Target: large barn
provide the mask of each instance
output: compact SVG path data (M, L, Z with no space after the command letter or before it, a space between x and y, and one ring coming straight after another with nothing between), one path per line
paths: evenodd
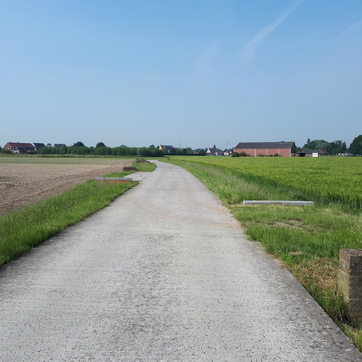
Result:
M296 153L296 146L294 142L241 142L234 148L234 152L244 153L248 156L256 156L260 155L264 156L268 156L272 155L273 156L277 154L283 157L290 157Z

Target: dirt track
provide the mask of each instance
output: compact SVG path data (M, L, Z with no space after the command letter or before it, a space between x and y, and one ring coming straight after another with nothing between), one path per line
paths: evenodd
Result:
M90 164L15 164L0 164L0 217L5 215L10 212L35 203L43 199L53 196L69 189L92 178L105 175L114 172L122 172L124 166L130 166L133 160L123 160L121 161L111 161L107 164L100 165Z

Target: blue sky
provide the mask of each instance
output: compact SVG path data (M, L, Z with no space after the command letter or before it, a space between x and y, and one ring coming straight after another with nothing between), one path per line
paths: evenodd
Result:
M362 0L103 0L0 0L0 146L10 142L35 142L72 144L80 140L90 147L101 141L108 146L144 146L163 144L194 148L216 146L220 148L233 147L239 142L254 141L294 141L300 148L308 139L343 140L349 145L356 136L362 134Z

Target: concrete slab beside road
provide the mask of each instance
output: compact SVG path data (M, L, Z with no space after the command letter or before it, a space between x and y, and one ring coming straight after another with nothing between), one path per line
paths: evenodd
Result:
M314 206L314 202L312 201L296 201L278 200L244 200L242 205L275 205L294 206Z
M172 165L159 163L157 169L136 186L107 207L68 229L16 260L0 268L0 361L249 361L361 361L361 355L348 339L288 271L264 252L258 243L247 240L237 221L213 194L187 171Z
M134 181L138 181L139 182L143 180L152 173L149 172L137 172L129 175L127 175L127 178L131 178L133 182Z

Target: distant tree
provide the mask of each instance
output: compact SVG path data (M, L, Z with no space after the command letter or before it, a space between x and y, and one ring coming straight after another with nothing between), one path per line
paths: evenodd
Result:
M354 155L362 155L362 135L360 135L355 138L354 139L350 145L349 150L349 152L353 154Z
M48 146L48 145L44 147L42 147L39 151L39 153L44 155L45 154L54 154L55 152L55 151L54 147Z
M80 141L79 141L73 144L75 145L72 146L77 147L85 147L85 145Z
M88 154L92 151L87 147L83 146L84 147L81 146L77 147L71 147L71 152L69 152L73 154L84 155Z
M233 152L231 156L234 157L240 157L240 154L237 152Z
M328 142L324 140L313 140L311 141L308 137L307 143L303 146L302 150L323 150L333 155L346 152L347 148L346 143L341 140L336 140L332 142Z
M122 156L129 155L129 148L123 145L118 147L113 148L112 153L115 156ZM137 152L135 151L136 152L132 155L136 155Z
M105 147L107 146L102 142L98 142L96 145L96 148Z
M66 145L62 145L59 150L60 154L61 154L63 155L68 153L68 147Z
M93 154L96 155L112 155L112 148L111 148L104 146L102 147L97 147L94 149L93 150Z
M310 141L310 139L308 139L309 142L303 146L303 149L306 150L324 150L328 152L330 152L330 143L324 140L316 140Z
M13 152L11 150L3 149L2 148L0 152L6 154L10 154Z
M200 149L199 151L199 155L204 156L206 155L206 153L205 149Z
M335 155L341 153L345 153L347 149L346 143L340 140L336 140L332 142L330 142L329 147L330 148L329 152L333 155Z

